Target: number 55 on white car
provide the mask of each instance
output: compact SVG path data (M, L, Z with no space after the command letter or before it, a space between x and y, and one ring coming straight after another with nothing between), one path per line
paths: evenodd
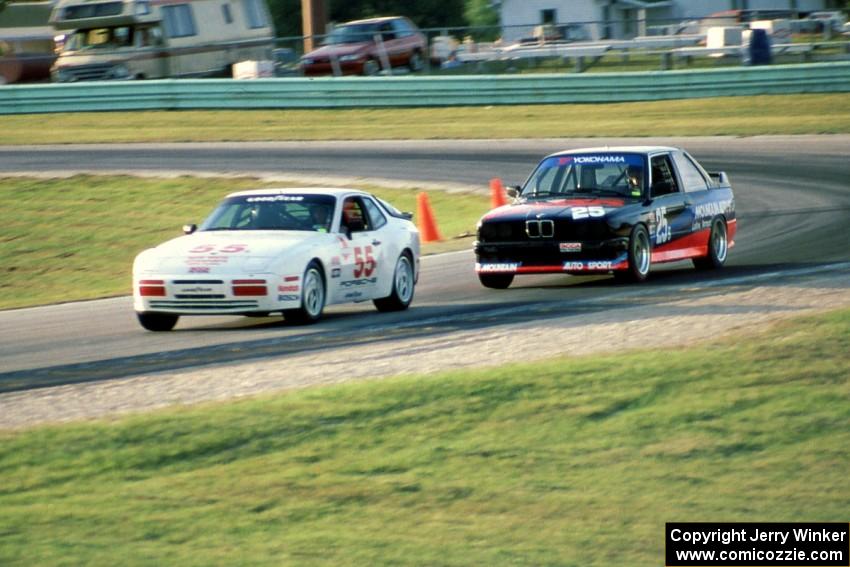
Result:
M134 308L141 326L150 331L167 331L173 329L181 315L226 314L260 316L280 311L289 322L310 323L320 319L325 305L372 300L379 311L405 310L411 303L419 272L420 236L409 214L402 213L384 201L362 191L343 189L275 189L240 192L228 195L199 227L186 225L183 235L137 255L133 269Z

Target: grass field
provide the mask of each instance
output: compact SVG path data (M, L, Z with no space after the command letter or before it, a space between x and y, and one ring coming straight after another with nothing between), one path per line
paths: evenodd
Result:
M124 419L0 433L0 559L1 565L536 565L662 565L665 521L846 521L850 503L847 481L850 437L850 310L784 323L758 337L736 338L692 348L558 360L543 364L337 386L242 401L168 410Z
M112 176L78 176L67 179L0 178L0 291L0 309L108 296L130 294L132 260L139 251L179 235L183 224L200 222L223 196L232 191L262 187L263 183L250 179L204 179L184 177L169 180ZM446 239L474 230L477 219L490 208L488 198L476 195L430 191L429 196L441 231ZM406 211L416 211L416 190L396 190L365 187ZM425 253L472 245L469 238L424 246Z
M0 116L0 144L244 141L487 138L530 138L555 137L743 135L849 133L850 129L850 95L839 94L728 97L708 99L629 103L416 109L360 110L155 111L127 113L76 113Z

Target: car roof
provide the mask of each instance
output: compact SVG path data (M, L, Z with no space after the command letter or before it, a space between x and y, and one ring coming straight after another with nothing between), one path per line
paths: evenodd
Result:
M356 20L345 22L339 25L357 24L372 23L378 23L382 22L395 20L404 18L401 16L386 16L384 17L379 17L371 18Z
M604 147L593 147L568 150L553 153L546 157L574 155L589 153L625 153L650 154L677 151L682 151L678 148L663 146L606 146Z
M252 196L285 195L292 194L305 195L327 195L335 197L339 197L352 194L365 195L370 195L366 192L358 189L342 188L271 188L269 189L258 189L235 192L227 195L227 198L233 197Z

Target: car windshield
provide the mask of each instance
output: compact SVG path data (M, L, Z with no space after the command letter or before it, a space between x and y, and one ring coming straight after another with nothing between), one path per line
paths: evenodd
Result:
M63 50L69 52L73 51L103 49L112 49L124 47L129 47L133 45L133 35L136 30L132 27L126 26L119 26L115 27L110 27L80 30L75 31L71 36L66 39Z
M331 195L279 194L277 195L255 195L232 197L222 202L202 224L198 230L202 231L253 230L283 230L329 232L331 227L336 199Z
M645 159L643 155L623 153L595 153L589 154L555 156L544 159L522 187L521 196L526 199L561 198L565 196L616 196L626 198L638 198L642 196L645 185Z
M373 41L374 36L379 33L379 26L374 23L365 23L361 24L349 24L336 27L328 36L323 43L326 45L347 44Z

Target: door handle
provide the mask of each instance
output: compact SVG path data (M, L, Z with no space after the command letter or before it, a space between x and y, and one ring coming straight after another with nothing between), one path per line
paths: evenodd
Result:
M372 241L372 245L377 246L381 244L381 241L375 239Z

